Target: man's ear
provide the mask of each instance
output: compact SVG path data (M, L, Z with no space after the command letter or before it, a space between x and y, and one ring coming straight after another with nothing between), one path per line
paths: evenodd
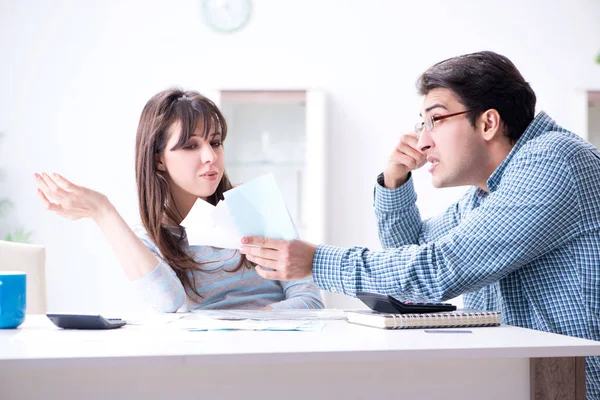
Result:
M161 154L156 162L156 166L157 170L164 172L167 170L163 158L163 157Z
M501 129L502 121L499 114L497 110L493 109L489 109L481 114L480 118L479 116L480 129L483 139L487 141L491 140L497 137L497 135L504 135L502 127Z

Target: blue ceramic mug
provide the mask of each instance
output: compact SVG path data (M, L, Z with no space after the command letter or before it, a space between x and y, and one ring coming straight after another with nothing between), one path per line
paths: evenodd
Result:
M25 318L26 304L26 273L14 271L0 271L0 329L8 329L15 328L22 324Z

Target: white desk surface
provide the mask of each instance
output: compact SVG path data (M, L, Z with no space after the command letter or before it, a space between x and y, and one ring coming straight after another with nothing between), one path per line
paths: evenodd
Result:
M154 363L162 365L288 363L317 362L348 362L402 360L518 358L549 357L568 357L600 355L600 342L575 338L509 326L489 328L462 328L473 333L426 333L423 329L400 330L386 330L350 324L341 320L323 321L326 326L319 332L226 331L190 332L167 327L129 326L114 330L92 331L64 330L57 328L43 315L30 315L19 329L0 330L0 368L30 368L117 365L127 366Z

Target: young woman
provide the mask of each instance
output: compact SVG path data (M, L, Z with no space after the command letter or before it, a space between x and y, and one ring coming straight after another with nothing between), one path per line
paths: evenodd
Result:
M142 111L136 138L136 176L140 214L143 225L131 230L105 195L74 184L58 174L36 173L35 178L38 188L38 196L47 209L72 220L88 217L96 222L113 248L126 274L147 304L161 312L186 311L199 308L208 309L220 309L323 308L319 290L311 279L285 282L266 280L257 275L252 265L238 250L188 245L185 230L180 224L197 200L201 199L215 205L232 186L225 172L223 143L227 135L227 124L219 109L208 99L196 92L171 89L159 93L150 99Z

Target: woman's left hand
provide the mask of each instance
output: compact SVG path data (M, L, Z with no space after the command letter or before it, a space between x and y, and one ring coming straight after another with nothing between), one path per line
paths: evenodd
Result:
M50 175L44 172L33 174L38 187L38 197L47 209L71 220L75 220L87 217L97 220L106 211L110 208L110 203L107 197L101 193L95 191L82 186L75 185L60 175L55 173Z

